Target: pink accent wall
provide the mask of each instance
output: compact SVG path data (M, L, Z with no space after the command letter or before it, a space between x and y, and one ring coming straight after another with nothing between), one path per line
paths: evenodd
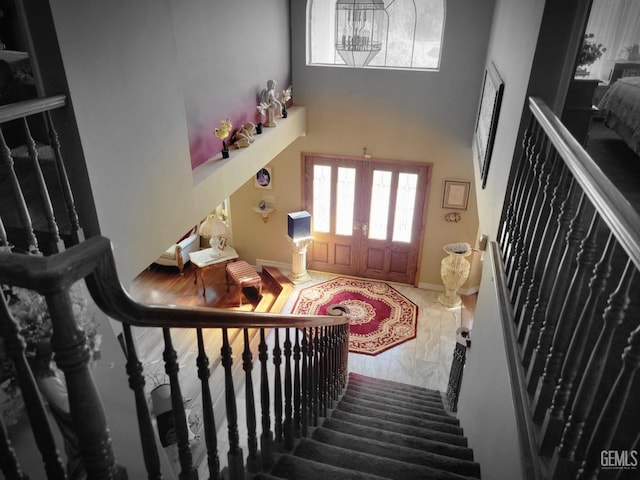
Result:
M235 128L248 121L256 122L259 94L270 78L277 82L276 93L291 85L290 13L288 0L239 0L216 2L208 0L190 0L188 9L180 0L171 0L178 60L182 83L192 169L218 154L222 147L221 141L212 133L220 121L229 118Z

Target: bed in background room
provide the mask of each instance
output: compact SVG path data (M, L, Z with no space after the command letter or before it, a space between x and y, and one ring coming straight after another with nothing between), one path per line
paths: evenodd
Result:
M615 131L629 146L637 155L640 155L640 76L638 77L624 77L617 80L608 90L597 107L605 114L605 125Z

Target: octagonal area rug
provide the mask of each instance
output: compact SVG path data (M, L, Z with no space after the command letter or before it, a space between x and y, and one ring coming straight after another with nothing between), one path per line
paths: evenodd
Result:
M301 290L293 308L294 314L326 315L328 307L338 304L348 307L350 314L350 328L349 351L369 355L375 355L414 338L416 334L418 306L387 283L342 277L338 277L306 288Z

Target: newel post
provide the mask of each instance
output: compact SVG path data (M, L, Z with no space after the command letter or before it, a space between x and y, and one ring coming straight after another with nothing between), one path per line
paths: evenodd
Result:
M90 354L87 346L85 333L75 321L69 288L46 296L53 326L53 332L51 341L57 366L64 372L68 393L70 412L74 430L77 436L88 477L94 479L106 479L117 478L117 470L103 406L89 369Z

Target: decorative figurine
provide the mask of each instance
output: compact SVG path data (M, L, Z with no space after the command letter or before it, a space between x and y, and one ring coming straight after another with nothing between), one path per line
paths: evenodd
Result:
M282 109L282 104L278 100L274 91L275 90L276 82L273 80L268 80L267 84L267 88L263 89L261 93L261 98L262 102L268 105L267 110L267 120L264 124L265 127L275 127L277 124L274 118L274 112L278 111L281 115Z
M254 139L255 125L251 122L247 122L237 131L234 137L234 145L239 148L244 148L249 147L251 143L253 143Z

